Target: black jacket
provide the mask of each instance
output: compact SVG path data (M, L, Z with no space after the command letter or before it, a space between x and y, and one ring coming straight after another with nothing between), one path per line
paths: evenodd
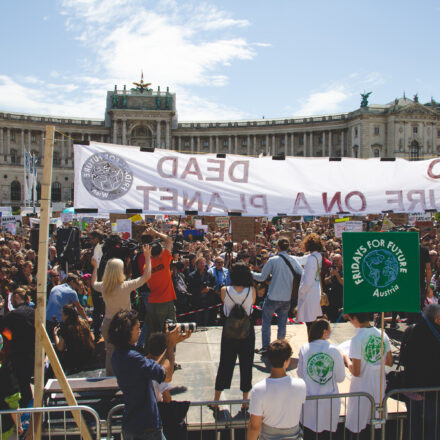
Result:
M405 370L405 378L406 386L411 388L418 387L440 387L440 342L434 334L432 330L424 320L415 326L410 335L408 341L407 350L405 354L406 361ZM432 324L435 329L440 333L440 325Z

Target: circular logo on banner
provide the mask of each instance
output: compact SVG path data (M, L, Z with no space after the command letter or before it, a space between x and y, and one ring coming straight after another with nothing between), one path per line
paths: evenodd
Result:
M373 364L379 361L381 355L380 351L381 342L381 338L377 336L371 335L368 339L363 351L364 355L364 359L369 363Z
M374 287L386 287L395 281L399 273L399 263L395 255L390 251L386 249L377 249L366 253L362 260L361 267L362 276L366 281Z
M115 200L125 195L131 188L133 181L133 174L124 159L117 155L110 153L96 153L89 157L84 164L81 170L81 176L83 184L90 194L99 199L104 200Z
M325 384L332 379L333 376L334 362L333 358L329 355L325 353L315 353L308 361L307 366L307 371L310 378L315 382L321 385Z

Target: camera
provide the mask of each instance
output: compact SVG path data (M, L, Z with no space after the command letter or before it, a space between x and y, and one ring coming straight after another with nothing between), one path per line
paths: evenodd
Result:
M232 252L233 248L233 242L226 242L224 245L226 252Z
M172 331L177 327L183 332L181 333L186 333L190 331L192 332L196 331L198 325L194 322L176 323L171 320L166 320L164 325L168 325L168 331Z

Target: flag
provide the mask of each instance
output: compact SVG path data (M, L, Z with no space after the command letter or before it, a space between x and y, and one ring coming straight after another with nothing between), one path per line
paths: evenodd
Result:
M38 200L37 199L37 168L38 158L36 154L34 154L33 157L33 201L35 204Z

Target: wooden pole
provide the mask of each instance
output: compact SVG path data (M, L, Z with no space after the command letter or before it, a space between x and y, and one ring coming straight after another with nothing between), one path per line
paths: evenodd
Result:
M384 312L381 312L381 343L380 348L381 352L380 363L380 385L379 404L381 408L382 406L382 402L383 384L384 360Z
M35 352L34 375L34 407L41 407L43 403L44 373L44 352L39 335L39 323L44 326L46 321L46 302L47 280L48 245L49 233L50 206L52 175L53 150L55 126L46 126L44 150L43 175L41 189L40 212L39 244L38 253L37 288L37 296L35 316ZM41 438L41 423L37 423L35 432L37 440Z
M39 339L50 360L51 366L64 394L68 405L71 406L77 406L77 402L75 397L66 378L63 370L50 340L47 334L45 327L36 315L36 332ZM80 429L81 435L85 440L92 440L91 436L86 423L80 411L71 411L76 423Z

